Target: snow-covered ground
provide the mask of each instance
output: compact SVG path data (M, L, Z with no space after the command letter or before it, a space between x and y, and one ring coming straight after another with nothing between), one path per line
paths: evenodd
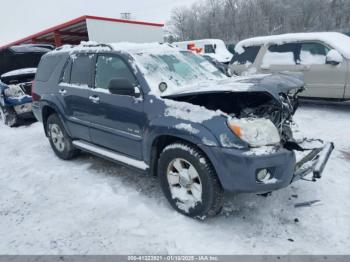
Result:
M146 254L325 254L350 254L350 134L350 104L305 103L295 117L307 135L334 141L336 148L322 179L315 183L300 181L285 189L279 191L266 198L252 194L227 194L223 214L215 218L202 222L187 218L175 212L168 204L162 194L157 179L145 176L128 169L87 154L82 155L75 160L67 162L58 159L52 151L39 123L24 127L14 128L0 127L0 254L127 254L131 253ZM309 207L295 208L294 204L311 200L322 200L321 205Z

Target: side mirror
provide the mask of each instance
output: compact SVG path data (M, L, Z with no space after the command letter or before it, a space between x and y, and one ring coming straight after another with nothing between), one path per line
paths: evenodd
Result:
M331 50L330 50L326 56L326 64L335 65L341 64L343 62L343 58L342 56L337 50L333 49Z
M135 87L133 83L127 79L121 78L117 78L110 80L110 82L108 88L111 94L119 95L132 96L136 97L138 95L135 91Z

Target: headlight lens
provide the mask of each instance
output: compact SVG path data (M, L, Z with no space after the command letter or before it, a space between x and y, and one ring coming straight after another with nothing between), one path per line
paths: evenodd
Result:
M12 86L8 86L10 87L4 90L4 92L5 96L10 97L20 97L25 95L23 91L19 86L15 85L10 85Z
M268 119L244 118L240 119L236 118L230 118L227 123L232 132L245 141L252 147L258 147L262 146L278 144L280 141L280 136L278 131L275 125Z

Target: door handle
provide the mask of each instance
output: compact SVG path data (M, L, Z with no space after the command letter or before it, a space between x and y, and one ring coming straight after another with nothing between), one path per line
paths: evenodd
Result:
M100 98L98 96L94 95L93 96L89 96L89 100L92 102L96 104L100 102Z
M59 92L63 97L67 92L65 89L60 89Z

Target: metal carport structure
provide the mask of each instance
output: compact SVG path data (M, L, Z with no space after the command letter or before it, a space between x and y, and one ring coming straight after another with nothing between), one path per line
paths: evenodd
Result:
M15 45L40 43L51 44L57 47L66 44L71 44L73 45L78 44L82 41L95 40L96 37L98 41L104 40L103 36L93 36L102 28L106 30L106 41L119 41L119 39L115 40L109 36L115 33L117 29L118 31L130 34L130 29L135 29L135 35L144 31L143 40L145 40L144 37L151 34L152 36L151 40L155 39L157 42L162 36L161 30L162 31L164 24L144 22L138 21L119 19L94 16L85 15L69 21L47 29L0 47L0 49L10 47ZM127 36L125 41L132 41L133 39L130 40Z

